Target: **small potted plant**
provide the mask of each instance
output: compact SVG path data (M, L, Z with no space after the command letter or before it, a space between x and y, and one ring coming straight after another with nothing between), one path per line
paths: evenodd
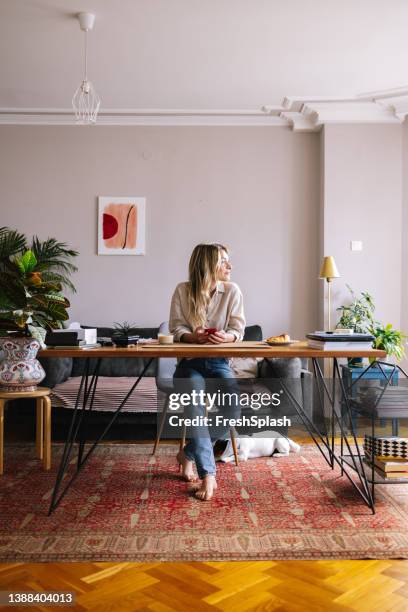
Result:
M71 260L79 253L67 248L67 245L50 238L42 242L36 236L29 247L25 235L3 226L0 230L0 349L5 354L0 364L0 387L7 390L35 390L37 385L46 375L36 356L38 349L44 345L45 331L61 327L68 318L67 309L70 304L61 291L63 286L76 290L67 276L76 269Z
M127 347L136 344L140 337L140 336L135 333L135 325L126 321L122 323L114 323L115 330L112 335L111 339L114 344L119 347Z
M372 327L374 323L374 315L375 307L372 296L367 292L361 292L361 296L357 297L349 285L347 286L352 298L352 302L348 305L343 305L336 309L341 312L341 316L336 327L343 329L351 329L357 333L372 333ZM360 357L347 359L349 367L362 367L364 360Z
M405 356L405 345L404 341L407 337L403 332L393 329L392 324L383 325L379 323L375 323L370 330L375 338L373 345L374 348L380 349L386 351L387 357L395 357L398 362Z
M357 297L349 285L347 286L352 298L351 304L347 305L342 305L336 309L342 313L336 328L351 329L357 333L368 333L374 321L374 315L375 307L372 296L367 292L361 292L361 297Z

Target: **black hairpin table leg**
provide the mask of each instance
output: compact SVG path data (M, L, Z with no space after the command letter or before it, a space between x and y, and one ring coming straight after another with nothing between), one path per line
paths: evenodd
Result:
M333 377L337 377L339 380L342 399L346 407L346 412L349 423L349 433L344 427L344 420L343 416L339 417L333 404L333 411L337 424L340 429L340 433L343 443L341 446L345 445L350 455L351 463L344 462L342 453L339 457L342 473L348 475L348 469L350 468L358 478L360 485L358 489L360 495L370 508L374 515L375 511L374 500L370 489L364 464L364 458L361 453L353 423L352 411L348 394L341 377L337 359L334 359L333 366ZM349 440L350 434L352 439L350 444Z
M82 413L78 424L79 442L77 464L77 469L79 470L82 463L82 459L86 443L86 439L84 429L88 423L87 415L92 412L97 384L99 377L99 373L101 361L101 358L98 358L96 364L94 372L89 388L85 389L84 400L85 407ZM90 397L89 407L86 411L86 405ZM84 418L84 424L81 430L82 421Z
M48 516L52 513L59 504L98 445L104 438L110 429L122 409L152 362L154 358L149 359L142 372L116 410L111 419L97 440L91 446L88 451L84 455L85 443L84 438L80 442L78 457L76 470L60 493L62 481L66 475L72 452L73 445L77 440L78 433L84 416L89 398L91 398L88 411L92 410L98 378L100 359L99 359L90 383L88 385L89 373L89 358L86 358L85 369L80 384L70 425L55 483L48 514ZM80 411L79 409L83 392L82 407Z
M331 468L336 464L340 467L342 474L346 476L356 491L373 512L375 512L373 497L368 483L358 443L352 422L350 405L344 385L340 375L337 359L333 359L333 379L332 394L330 392L317 359L313 358L313 365L319 397L320 406L324 407L324 397L327 397L331 410L329 415L330 421L330 435L322 435L316 426L306 413L302 405L293 395L281 380L283 386L291 402L317 447ZM335 386L336 378L339 378L341 395L345 404L350 423L351 436L355 451L351 448L347 432L344 427L344 419L336 412L336 401ZM345 463L342 456L337 454L334 442L336 425L339 429L342 441L341 446L346 445L352 464Z

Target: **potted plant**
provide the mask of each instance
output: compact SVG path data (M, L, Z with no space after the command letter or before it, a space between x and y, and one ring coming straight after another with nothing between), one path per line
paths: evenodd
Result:
M76 291L68 276L77 269L71 261L78 253L67 248L67 245L52 238L41 241L35 236L29 246L25 235L3 226L0 230L0 348L4 353L4 358L0 365L0 387L9 390L35 390L36 386L45 376L44 370L36 358L39 348L44 345L45 331L62 327L63 322L68 319L67 309L70 303L62 293L63 286Z
M368 333L374 321L374 315L375 307L372 296L367 292L361 292L361 297L357 297L349 285L346 285L352 297L352 302L348 305L342 305L336 309L342 313L336 328L351 329L357 333Z
M136 330L135 325L126 321L122 323L114 323L115 330L112 335L111 339L114 344L119 347L126 347L133 344L136 344L140 336L134 333Z
M408 337L403 332L393 329L392 324L383 325L379 323L375 323L370 330L375 338L373 345L374 348L380 349L386 351L388 357L395 357L398 362L405 356L405 347L404 340Z
M336 327L343 329L351 329L357 333L372 333L371 329L374 323L374 315L375 307L372 296L367 292L361 292L361 296L357 297L349 285L347 286L352 298L351 304L341 306L336 310L341 311L341 316ZM362 367L364 360L360 357L347 359L349 367Z

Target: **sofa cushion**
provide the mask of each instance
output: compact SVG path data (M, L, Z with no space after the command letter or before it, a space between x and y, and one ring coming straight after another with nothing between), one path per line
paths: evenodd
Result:
M296 379L300 378L302 366L301 359L296 357L292 358L278 358L265 358L260 365L260 375L264 378L279 378Z
M262 328L258 325L253 325L249 326L246 326L243 340L246 341L259 341L263 340Z
M258 365L262 360L262 358L244 357L235 357L230 360L230 366L236 378L258 378Z
M257 358L247 357L241 358L235 357L230 360L230 365L234 373L237 378L258 378L258 365L262 360L262 358ZM260 341L263 339L262 332L262 328L258 325L254 325L245 327L244 339L246 341Z
M93 410L99 412L114 412L129 391L136 380L136 377L107 377L101 376L99 377L94 399ZM157 389L154 377L143 377L134 391L128 399L122 412L157 412ZM51 394L51 398L52 406L67 408L74 408L77 395L81 379L81 377L72 377L64 382L55 386Z
M72 374L73 358L54 358L39 358L39 360L44 369L46 375L45 379L41 382L41 386L43 386L51 388L67 379Z

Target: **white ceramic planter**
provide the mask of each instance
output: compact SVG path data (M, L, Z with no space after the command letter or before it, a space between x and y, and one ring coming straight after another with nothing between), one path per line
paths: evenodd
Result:
M21 337L14 336L10 337L0 337L0 348L3 352L3 357L0 361L0 389L10 391L35 391L38 385L45 377L45 372L40 363L36 358L37 353L40 348L40 343L35 339L28 337Z

